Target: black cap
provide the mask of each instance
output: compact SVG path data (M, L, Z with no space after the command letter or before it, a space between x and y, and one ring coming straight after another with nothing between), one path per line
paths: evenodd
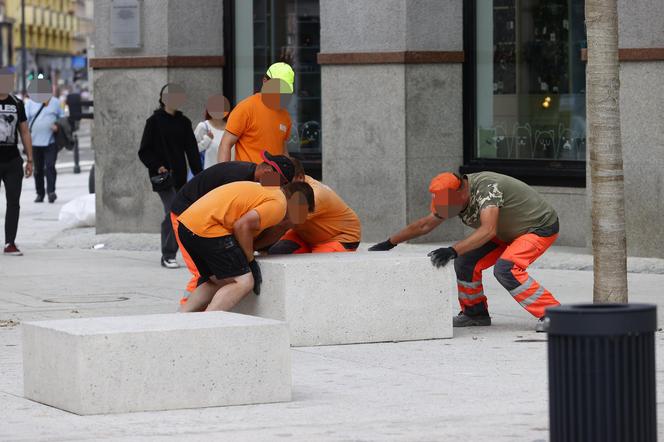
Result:
M295 168L291 160L287 157L283 155L272 155L268 152L264 150L261 154L261 156L265 163L269 164L271 166L289 183L293 180L295 173Z

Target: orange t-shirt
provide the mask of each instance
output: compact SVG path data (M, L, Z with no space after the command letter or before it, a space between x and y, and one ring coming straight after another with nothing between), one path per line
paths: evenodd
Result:
M259 92L241 101L230 114L225 130L239 138L235 145L236 153L235 157L236 161L252 162L258 164L263 162L260 154L264 149L273 155L283 155L285 142L289 137L291 129L291 122L289 113L285 109L275 110L271 109L263 103Z
M232 235L234 223L249 211L254 210L260 215L260 231L255 233L255 237L263 230L277 224L283 220L287 211L287 200L279 187L266 187L254 182L243 181L223 185L209 192L194 203L178 217L178 221L198 236L211 238Z
M359 218L353 210L328 186L306 175L305 180L314 189L315 205L315 211L308 215L307 219L303 224L294 226L293 230L307 243L313 245L333 241L352 243L361 241L361 227Z

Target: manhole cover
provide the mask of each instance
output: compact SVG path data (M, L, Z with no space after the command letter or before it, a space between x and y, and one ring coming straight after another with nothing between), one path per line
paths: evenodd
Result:
M101 295L79 295L77 296L67 296L51 298L44 299L43 302L50 303L75 304L101 303L105 303L120 302L129 300L131 298L124 296L117 296L115 295L111 296Z

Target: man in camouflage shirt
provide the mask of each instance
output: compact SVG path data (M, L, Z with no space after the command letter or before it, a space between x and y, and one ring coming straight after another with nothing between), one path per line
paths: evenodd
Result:
M432 179L429 190L432 195L431 214L414 222L385 241L369 248L373 251L389 250L402 242L427 234L446 220L458 215L464 224L475 229L472 234L452 246L435 250L428 254L436 267L445 266L451 259L455 259L459 302L462 310L453 322L455 327L478 326L489 326L491 322L482 283L482 271L494 265L494 276L520 305L540 320L537 330L542 331L542 320L547 308L560 305L551 293L527 274L527 267L546 251L558 237L559 225L557 213L536 191L524 183L511 177L491 172L481 172L460 177L452 173L443 173Z

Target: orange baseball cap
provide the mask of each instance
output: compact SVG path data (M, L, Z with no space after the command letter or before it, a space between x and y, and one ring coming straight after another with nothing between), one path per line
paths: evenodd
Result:
M446 190L458 190L461 185L461 179L456 174L447 172L438 175L431 180L429 188L430 193L435 194L439 193Z
M458 190L461 186L461 180L457 174L447 172L446 173L442 173L433 178L430 183L429 190L432 195L431 209L432 213L436 214L435 204L436 206L436 200L443 204L447 204L448 196L447 191Z

